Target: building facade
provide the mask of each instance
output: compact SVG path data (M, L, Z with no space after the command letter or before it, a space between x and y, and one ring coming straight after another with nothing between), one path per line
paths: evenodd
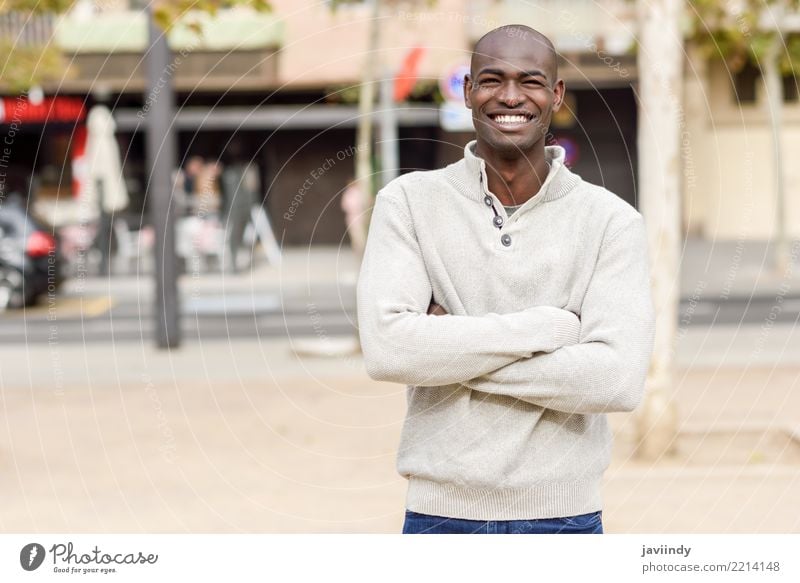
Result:
M636 90L638 75L635 57L635 5L624 0L584 1L445 0L435 2L386 2L376 22L369 1L332 5L309 0L271 0L273 12L262 15L246 8L224 11L215 19L199 18L203 33L199 37L185 22L169 34L174 59L162 76L177 92L175 126L182 166L192 155L225 163L227 145L235 139L260 169L265 206L282 244L339 244L346 235L339 199L354 170L355 128L359 118L355 99L369 50L370 23L379 23L377 52L382 77L394 76L415 47L423 47L415 92L405 103L396 105L400 171L434 168L459 158L471 131L445 131L440 120L442 94L440 82L469 61L470 48L487 30L512 22L531 25L553 39L559 52L560 73L569 89L566 107L554 118L550 139L566 147L569 164L586 179L604 186L637 205ZM684 228L687 232L711 238L770 238L775 224L774 176L766 111L757 82L753 100L742 100L734 78L719 64L705 64L687 57L681 130ZM45 95L82 99L86 108L101 101L113 109L131 197L131 213L141 213L145 202L144 133L148 107L159 96L154 88L145 94L146 17L135 1L105 0L101 2L82 1L55 25L55 39L71 65L61 79L44 87ZM72 187L70 153L83 119L71 123L22 125L38 173L51 185L45 195L69 196ZM787 161L800 143L800 104L795 100L785 104L783 136ZM790 162L787 180L787 222L794 237L800 234L800 182L793 180L796 170ZM45 140L41 137L55 130L59 139ZM53 152L36 158L38 151L52 146Z

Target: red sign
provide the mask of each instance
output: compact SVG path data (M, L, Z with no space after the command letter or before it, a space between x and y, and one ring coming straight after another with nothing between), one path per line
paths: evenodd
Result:
M84 103L82 99L74 97L45 97L40 103L34 104L26 97L20 96L15 98L0 98L0 124L15 125L26 123L71 122L82 121L85 117Z
M407 99L410 95L417 81L419 65L421 59L424 53L424 47L415 47L406 54L400 69L395 79L394 88L394 102L401 102Z

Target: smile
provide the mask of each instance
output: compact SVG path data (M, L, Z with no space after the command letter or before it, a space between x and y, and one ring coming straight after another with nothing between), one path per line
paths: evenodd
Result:
M504 127L508 127L526 124L533 120L534 116L526 112L521 113L507 114L489 114L489 118L498 125Z

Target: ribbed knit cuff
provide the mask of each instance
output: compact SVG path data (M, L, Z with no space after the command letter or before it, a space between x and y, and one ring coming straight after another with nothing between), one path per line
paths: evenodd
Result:
M483 490L467 488L415 478L410 478L406 506L411 511L430 515L471 520L525 520L573 516L602 510L602 501L600 496L602 475L577 482L546 483L527 489L499 489Z
M563 310L559 310L554 320L554 345L553 350L567 346L571 346L578 343L580 338L580 321L574 313Z

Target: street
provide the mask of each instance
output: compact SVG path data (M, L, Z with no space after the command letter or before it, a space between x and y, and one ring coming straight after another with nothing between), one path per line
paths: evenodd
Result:
M270 265L262 260L252 270L232 275L213 270L186 274L179 278L180 307L183 336L187 341L231 338L272 338L300 336L327 337L352 334L354 329L356 263L349 249L323 247L311 254L305 249L288 250L281 265ZM107 277L69 278L53 297L43 296L36 305L27 309L0 314L0 344L26 344L114 342L154 342L154 284L150 273L134 273Z
M355 292L354 288L329 287L315 290L314 296L289 297L273 294L258 296L251 294L214 295L184 298L182 308L182 328L186 340L212 339L271 338L313 336L323 329L326 336L349 336L355 332ZM154 320L152 304L114 300L105 295L85 298L72 297L60 300L54 312L44 303L22 312L5 314L0 320L0 343L17 343L22 340L29 344L53 342L139 342L153 340ZM679 324L692 327L711 326L734 327L763 324L767 322L793 324L800 318L800 297L786 298L778 305L773 298L754 297L720 300L682 301Z
M199 297L184 297L181 309L183 336L188 340L231 338L266 338L296 336L312 336L319 333L322 325L328 336L353 334L355 315L355 291L350 289L347 297L337 298L339 288L316 290L314 295L304 298L282 297L276 293L261 295L248 294L210 295ZM22 312L4 314L0 319L0 343L17 343L23 340L30 345L55 341L66 343L79 342L139 342L152 340L155 326L152 303L112 298L108 296L88 297L69 297L57 300L57 307L52 311L46 302Z
M352 336L355 328L355 286L357 265L349 249L322 247L310 254L307 250L288 250L283 266L258 265L254 271L232 276L215 272L182 276L179 281L183 335L186 340ZM38 304L23 311L11 311L0 315L0 344L17 343L149 342L154 339L153 284L149 273L67 281L55 298L42 297ZM740 276L733 291L726 287L726 273L708 274L702 261L704 249L695 249L685 263L678 320L678 328L711 327L720 329L796 323L800 317L800 287L769 275L767 268L754 268Z

